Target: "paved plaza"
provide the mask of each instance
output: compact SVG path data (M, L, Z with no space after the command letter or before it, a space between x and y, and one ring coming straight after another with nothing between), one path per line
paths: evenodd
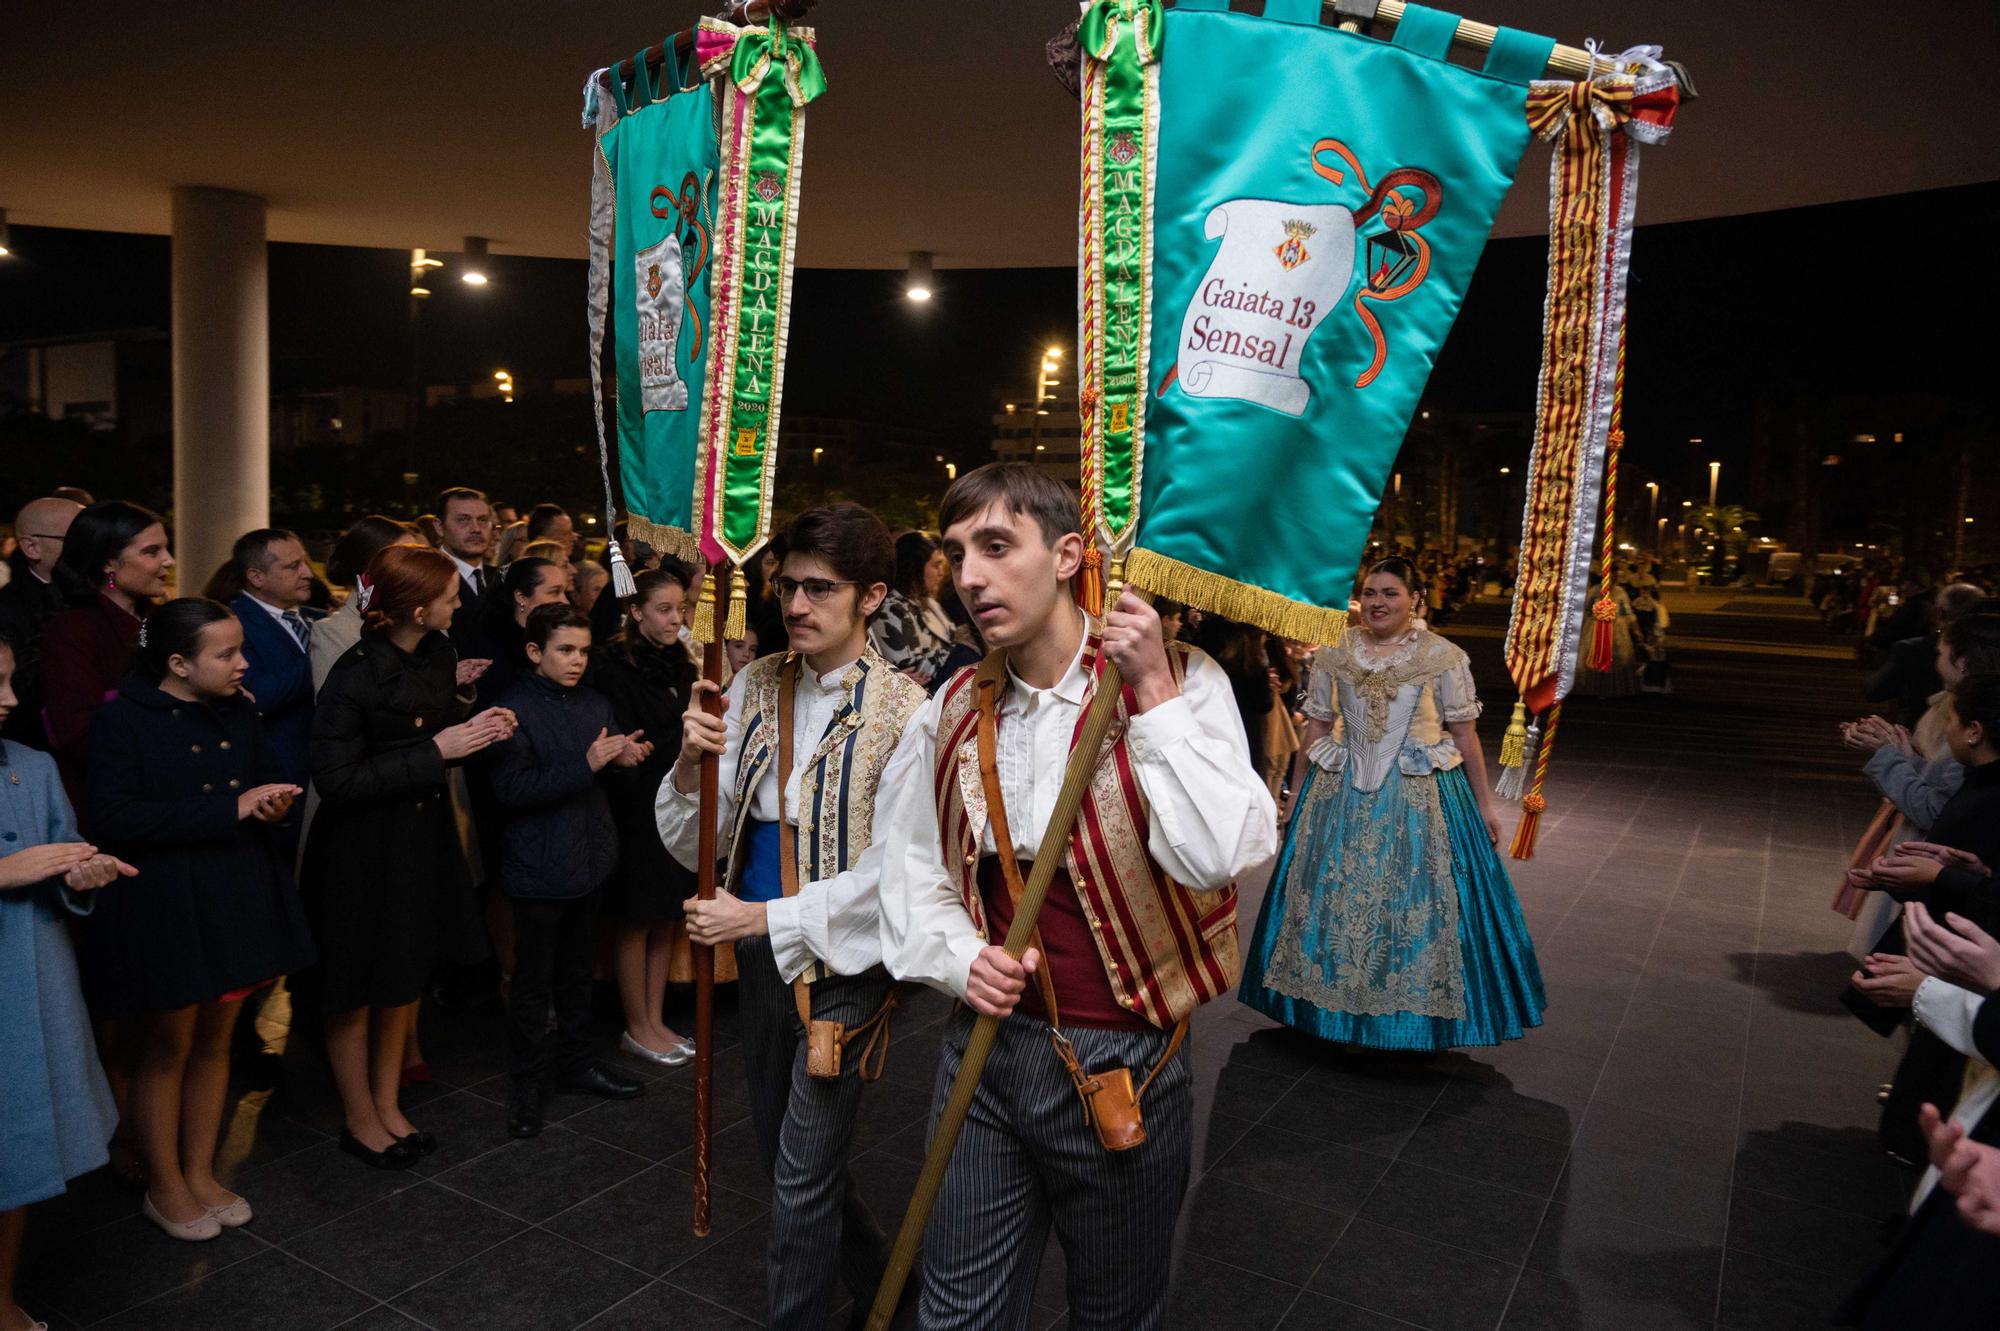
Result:
M1344 1055L1295 1037L1231 1000L1210 1005L1195 1021L1196 1167L1178 1246L1172 1326L1203 1331L1490 1331L1770 1331L1823 1326L1834 1301L1876 1257L1878 1233L1907 1186L1874 1149L1875 1093L1897 1051L1837 1008L1849 924L1828 909L1839 869L1876 803L1833 728L1859 711L1856 665L1801 601L1712 594L1674 601L1675 693L1571 704L1559 729L1540 854L1512 869L1548 982L1548 1022L1516 1045L1425 1060ZM243 1087L225 1124L227 1179L256 1205L257 1221L205 1245L170 1242L101 1171L31 1216L22 1302L54 1327L181 1331L532 1331L744 1328L762 1316L767 1190L748 1127L730 998L718 1016L715 1232L701 1242L689 1234L691 1072L626 1063L652 1083L637 1102L558 1099L539 1140L505 1137L505 1028L490 999L425 1016L424 1047L439 1080L409 1099L410 1116L443 1145L414 1172L375 1174L334 1149L340 1117L314 1041L291 1038L277 1087ZM899 1023L886 1077L866 1091L853 1168L866 1199L893 1232L922 1157L944 1000L926 994ZM1501 608L1479 605L1451 633L1471 651L1488 708L1481 730L1494 754L1511 702L1500 661ZM1036 1329L1064 1327L1063 1265L1052 1247L1037 1292ZM1245 884L1245 934L1263 892ZM282 1010L266 1013L270 1034L285 1040Z

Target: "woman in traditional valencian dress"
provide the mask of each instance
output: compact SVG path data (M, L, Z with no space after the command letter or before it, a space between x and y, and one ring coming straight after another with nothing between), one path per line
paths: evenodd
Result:
M1393 557L1370 568L1360 598L1360 624L1314 658L1303 748L1293 778L1295 812L1260 915L1240 992L1245 1003L1314 1037L1378 1049L1418 1051L1497 1044L1539 1024L1545 1002L1538 964L1514 892L1495 850L1501 831L1474 727L1480 708L1465 652L1412 620L1422 589L1410 563Z

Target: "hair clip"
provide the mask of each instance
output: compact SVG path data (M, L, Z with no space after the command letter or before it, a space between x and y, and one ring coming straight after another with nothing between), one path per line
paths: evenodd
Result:
M374 593L374 586L370 578L364 573L357 580L358 607L365 612L368 608Z

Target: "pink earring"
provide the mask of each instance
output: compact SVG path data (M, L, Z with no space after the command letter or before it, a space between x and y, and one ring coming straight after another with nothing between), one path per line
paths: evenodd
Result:
M105 589L111 591L116 589L115 573L107 569Z

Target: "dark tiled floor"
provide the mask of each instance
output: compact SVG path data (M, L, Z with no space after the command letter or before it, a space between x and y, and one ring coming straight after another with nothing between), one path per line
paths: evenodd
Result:
M1424 1061L1343 1056L1293 1037L1230 1001L1202 1012L1192 1044L1197 1090L1195 1174L1180 1233L1171 1325L1201 1331L1375 1331L1412 1327L1520 1331L1776 1331L1824 1326L1833 1303L1877 1253L1877 1232L1906 1185L1873 1150L1874 1089L1896 1052L1835 1008L1848 925L1826 909L1836 872L1874 803L1830 735L1855 695L1851 665L1786 654L1806 629L1742 600L1730 616L1677 612L1676 694L1571 705L1563 724L1541 854L1513 870L1549 984L1549 1023L1518 1044ZM242 1091L226 1127L225 1162L259 1219L211 1245L173 1245L136 1215L134 1200L94 1175L32 1217L25 1294L52 1326L245 1331L741 1328L760 1324L769 1190L753 1155L726 999L718 1044L714 1232L700 1241L689 1232L691 1074L648 1067L649 1095L628 1103L558 1100L547 1134L528 1144L504 1136L504 1036L492 1009L428 1013L424 1039L440 1082L413 1097L412 1117L443 1140L441 1153L405 1176L366 1172L333 1149L338 1120L324 1074L304 1041L288 1055L280 1089ZM888 1079L868 1092L853 1166L863 1195L892 1229L921 1162L942 1001L926 1000L899 1024ZM1495 614L1482 612L1463 635L1491 702L1503 698ZM1036 1329L1063 1325L1063 1266L1053 1248L1034 1297ZM1493 705L1485 721L1493 744L1508 708Z

